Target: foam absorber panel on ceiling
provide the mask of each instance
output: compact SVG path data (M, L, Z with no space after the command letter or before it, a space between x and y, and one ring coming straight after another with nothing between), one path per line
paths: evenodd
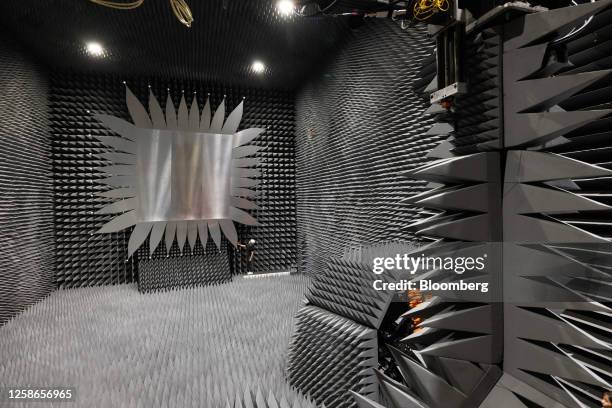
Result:
M48 81L43 69L24 55L24 51L11 39L3 37L0 46L0 92L2 99L0 106L0 226L3 236L0 252L0 325L26 307L54 290L53 273L53 234L53 186L47 103Z
M195 95L198 99L199 106L203 106L208 92L215 107L225 95L227 106L235 106L246 96L242 127L266 127L265 132L251 143L264 147L257 154L260 158L261 181L258 190L257 204L261 207L253 213L260 223L257 227L239 227L239 237L241 241L253 238L257 241L257 253L254 266L257 271L287 270L295 263L296 253L295 240L296 228L295 224L294 111L293 95L288 92L226 86L217 84L155 78L122 78L111 75L78 74L70 72L57 72L52 76L51 97L51 122L53 138L53 162L55 174L55 198L57 234L57 281L61 287L90 286L134 281L137 276L137 263L134 259L126 260L127 241L131 231L127 230L112 234L93 234L112 217L94 213L110 200L96 196L107 188L98 181L105 176L97 168L110 164L97 155L109 150L93 136L113 134L91 116L94 112L129 118L125 104L124 80L145 105L150 87L163 105L169 92L176 105L184 91L188 104ZM232 260L238 273L244 270L244 264L237 252ZM161 244L152 257L166 257L167 250ZM189 255L203 255L204 251L199 242ZM175 241L169 252L171 257L181 256ZM145 245L138 253L141 258L149 254Z
M182 78L203 81L219 81L228 84L271 89L295 89L341 43L348 28L345 19L326 18L308 19L286 16L277 10L276 2L268 0L236 1L187 1L195 20L189 30L175 18L168 1L149 1L134 11L113 10L88 1L59 0L53 3L41 2L25 3L19 0L7 0L0 3L0 27L18 35L21 42L47 66L91 72L112 73L134 77L143 75L167 78ZM103 58L90 58L86 43L96 38L105 46ZM263 74L252 72L252 61L257 57L261 58L266 67Z
M321 273L330 257L340 257L347 246L407 238L404 227L420 217L419 211L401 200L425 189L426 182L405 179L400 173L431 160L425 155L441 139L440 135L426 133L434 120L423 114L429 103L418 91L433 79L435 69L421 72L423 64L432 57L433 45L422 26L403 30L392 21L369 21L353 34L345 46L323 72L304 86L297 95L296 110L297 211L298 227L299 265L307 273Z

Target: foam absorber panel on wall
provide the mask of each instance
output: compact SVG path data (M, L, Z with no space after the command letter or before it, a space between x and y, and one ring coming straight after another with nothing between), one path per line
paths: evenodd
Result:
M245 108L241 125L245 127L263 127L267 130L251 143L263 147L257 154L260 159L261 180L258 189L257 203L260 207L254 214L261 224L256 227L241 227L238 232L241 242L253 237L257 242L257 252L254 265L256 271L281 271L290 269L295 263L296 253L295 238L296 234L294 188L295 173L294 156L294 112L293 95L288 92L224 86L217 84L154 78L122 78L110 75L77 74L69 72L57 72L52 76L50 117L53 137L53 161L55 176L55 219L57 227L57 282L62 287L91 286L135 281L138 262L133 258L126 260L126 249L131 230L110 234L94 234L102 225L110 220L112 216L94 214L111 200L96 195L108 188L98 181L106 176L97 168L110 164L98 156L109 149L93 136L114 135L92 116L94 112L129 118L125 102L124 79L138 98L146 105L150 87L163 106L169 93L176 106L184 90L188 105L194 96L198 98L199 106L203 106L209 92L213 106L217 106L225 95L227 106L235 106L245 97ZM236 272L244 271L244 262L237 251L231 259ZM161 244L152 258L166 257L167 252L165 246ZM199 239L196 248L190 249L189 255L204 255ZM171 257L181 256L176 240L169 251ZM137 258L149 257L146 244L139 250Z
M229 264L227 244L224 240L220 251L213 242L208 242L205 253L198 255L189 255L174 257L164 257L140 260L138 268L139 272L138 285L139 291L146 292L202 286L227 282L232 278Z
M371 264L341 259L332 259L324 272L315 277L311 289L305 296L311 304L328 310L334 313L375 329L379 328L392 298L388 292L378 291L372 285L373 276ZM388 281L393 278L386 274L380 276L381 281Z
M332 259L322 273L316 275L306 297L308 304L298 314L297 321L288 356L288 377L291 383L319 403L331 407L353 407L356 403L350 394L359 394L378 400L378 389L375 369L379 367L379 331L395 293L391 291L378 291L372 287L372 257L413 248L411 244L392 242L374 246L348 249L342 258ZM383 282L395 281L396 277L390 273L375 277Z
M612 0L601 1L539 13L508 23L507 31L521 34L504 38L504 143L510 150L505 165L504 192L504 264L505 286L524 295L504 308L504 370L507 378L498 384L486 406L493 406L500 396L508 395L508 390L520 396L522 406L561 404L565 406L599 406L604 391L612 387L612 366L610 356L600 358L612 348L612 327L609 323L612 273L610 269L612 204L609 199L612 188L610 163L612 144L609 136L612 129L611 89L612 67L609 56L602 52L601 38L611 38ZM580 26L594 14L591 23L567 44L568 62L548 56L556 48L557 30L564 25Z
M2 101L0 105L0 229L2 233L2 244L0 248L0 325L23 309L51 292L55 287L53 275L54 254L53 239L54 234L53 219L53 180L50 160L51 152L47 104L48 80L42 68L28 58L15 41L0 34L2 40L0 44L0 93Z
M340 257L347 246L406 238L405 226L420 217L419 211L401 200L425 189L426 182L405 179L400 173L428 161L425 153L434 147L442 136L427 133L434 119L422 115L429 103L415 88L426 87L433 77L434 71L421 72L422 64L431 57L433 44L422 27L403 30L392 21L369 21L353 34L333 61L299 91L296 104L297 118L296 141L297 181L297 203L299 266L307 273L321 273L330 257Z
M485 151L495 149L486 143L500 143L499 78L500 74L499 39L491 32L466 37L466 54L469 92L456 98L455 115L434 104L422 112L423 116L437 119L423 135L437 134L443 140L425 155L430 159L440 159L402 173L410 178L419 179L432 183L427 190L412 195L405 202L424 208L420 218L408 225L407 229L415 234L441 240L415 252L429 256L442 256L447 253L457 256L491 251L486 242L499 240L492 225L498 222L499 216L499 155ZM478 406L502 373L497 366L501 359L502 320L500 307L482 302L452 302L433 296L402 316L419 320L419 330L409 333L396 344L387 346L396 368L393 379L391 370L376 370L376 376L381 392L380 400L354 395L359 407L469 407ZM434 79L429 85L418 88L426 94L436 89ZM431 72L436 61L428 60L421 72ZM462 154L464 159L453 161L453 156ZM443 189L440 184L450 185L454 188ZM471 241L486 241L482 243L467 244Z
M354 407L355 404L351 397L350 390L375 399L377 398L377 385L372 369L377 365L377 334L376 330L315 306L305 306L297 313L296 324L289 350L287 372L289 382L298 389L312 398L319 404L331 407Z
M610 243L610 138L610 78L612 74L609 58L602 53L598 38L611 36L612 0L605 0L554 10L537 12L505 22L503 28L484 32L467 38L478 46L480 73L475 70L471 77L481 80L469 84L470 94L459 97L457 128L434 152L441 159L409 174L444 185L413 200L414 204L439 210L440 214L413 225L417 232L450 241L468 241L481 248L496 240L500 259L493 262L493 270L502 281L504 303L450 303L435 297L407 313L421 318L420 330L401 340L408 348L392 352L403 382L378 375L386 407L548 407L598 406L612 376L608 352L612 346L609 321ZM559 40L563 27L581 27L587 20L589 24L566 43L569 60L565 62ZM378 402L355 396L362 407L381 407ZM467 108L476 116L472 126L462 117ZM427 251L439 251L454 243L441 243L430 246ZM479 107L471 108L459 101L474 100Z

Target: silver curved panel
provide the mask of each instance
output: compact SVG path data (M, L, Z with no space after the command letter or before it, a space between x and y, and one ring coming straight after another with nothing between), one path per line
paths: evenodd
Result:
M204 244L209 236L219 247L222 233L235 245L237 236L233 221L257 226L257 221L247 213L237 208L249 209L258 208L255 204L241 197L254 197L257 191L245 188L257 186L260 172L252 168L258 164L258 158L243 158L256 153L261 147L246 145L265 130L260 128L237 131L242 117L243 103L238 104L225 121L225 103L221 102L213 114L208 99L201 114L195 98L189 108L183 94L177 110L170 96L167 100L164 111L153 94L149 95L149 113L133 94L126 88L126 101L134 124L109 115L95 115L98 120L122 137L102 136L98 139L115 150L99 155L114 164L100 169L109 176L102 182L116 189L98 195L105 197L129 199L107 205L101 212L118 213L129 210L101 228L101 232L116 231L136 224L129 251L130 256L144 241L152 230L150 252L155 250L164 235L166 250L170 249L175 237L182 252L185 242L193 249L198 235Z
M138 214L139 222L174 221L181 221L209 219L230 219L229 211L231 194L231 187L237 183L232 181L232 176L235 172L231 160L233 141L232 135L215 134L183 131L169 131L153 130L151 137L139 139L137 153L137 173L136 178L138 195L141 199ZM248 179L240 178L240 186L254 186L258 182ZM258 174L255 170L244 174ZM119 186L116 182L112 185Z
M177 218L167 218L171 214L172 184L172 175L173 139L168 132L163 132L159 130L152 130L150 136L146 138L139 138L137 144L136 165L137 169L136 182L137 193L140 200L137 212L139 222L147 222L166 221Z

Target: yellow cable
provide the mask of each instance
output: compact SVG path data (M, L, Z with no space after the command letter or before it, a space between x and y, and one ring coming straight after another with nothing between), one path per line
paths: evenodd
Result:
M191 27L194 20L191 10L185 0L170 0L172 10L178 20L187 27ZM120 2L108 0L88 0L93 3L114 9L127 10L135 9L143 4L145 0L137 0L129 2Z
M170 0L171 6L174 13L178 20L187 27L191 27L194 20L190 8L184 0Z
M424 21L428 19L438 12L445 12L449 10L450 6L449 0L417 0L414 5L413 14L416 19L420 21Z
M143 4L144 0L138 0L130 2L120 2L105 0L89 0L93 3L107 7L111 8L116 9L128 10L137 8Z

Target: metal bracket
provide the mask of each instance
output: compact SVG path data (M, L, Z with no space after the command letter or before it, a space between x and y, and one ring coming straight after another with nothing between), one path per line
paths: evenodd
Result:
M456 82L442 89L438 90L434 92L430 95L430 103L433 104L438 102L451 96L458 94L463 94L467 92L467 87L466 83L462 82Z

